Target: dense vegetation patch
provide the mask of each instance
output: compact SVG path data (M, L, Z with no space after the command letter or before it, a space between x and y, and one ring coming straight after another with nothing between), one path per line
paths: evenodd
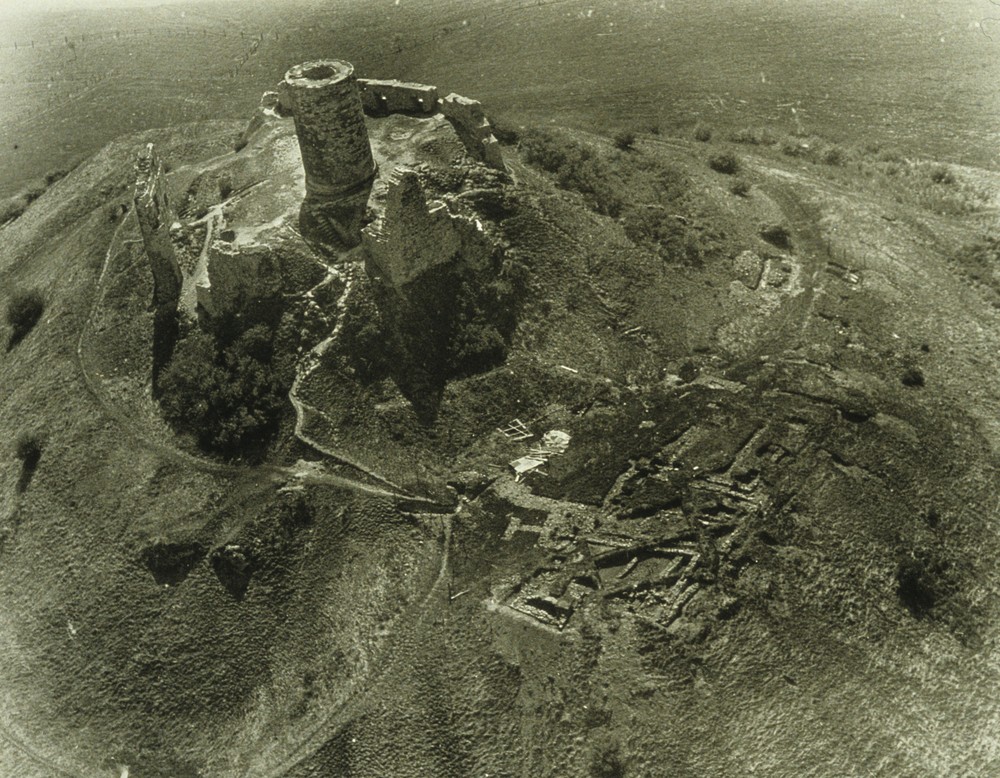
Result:
M420 413L432 416L445 382L485 371L504 362L516 323L528 276L526 267L514 257L497 253L491 267L477 271L462 263L452 263L427 272L407 286L405 297L390 289L363 279L357 284L345 310L339 338L340 348L359 377L368 384L390 377Z
M282 413L286 408L290 380L275 369L274 331L268 324L257 324L233 338L215 338L199 329L194 329L178 343L172 358L160 376L160 404L165 418L176 431L193 435L202 449L230 456L259 453L277 430Z
M557 185L563 189L579 193L590 208L597 213L618 219L632 242L653 251L666 261L677 264L699 264L719 248L723 239L716 226L698 216L691 204L691 180L683 170L652 155L642 154L633 148L630 152L602 149L577 141L566 133L546 128L528 128L521 133L520 149L526 162L539 169L553 174Z
M32 330L39 320L44 310L45 302L42 293L36 289L29 290L16 290L9 299L5 315L6 321L10 329L8 344L8 351L15 346Z
M733 175L741 171L741 164L739 158L730 152L723 152L711 156L708 160L709 167L713 170L717 172L729 175Z

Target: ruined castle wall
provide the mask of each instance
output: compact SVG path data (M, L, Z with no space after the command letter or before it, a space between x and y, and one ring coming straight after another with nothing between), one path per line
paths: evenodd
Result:
M262 301L272 301L314 286L323 278L325 271L320 263L316 262L310 247L293 234L280 228L276 231L261 235L258 242L236 243L221 239L213 241L209 248L207 277L196 288L197 300L204 312L213 317L245 314Z
M492 129L480 102L462 96L452 92L440 101L441 112L451 123L471 156L489 166L499 170L505 169L502 154L499 143L492 133Z
M351 64L336 60L319 60L295 66L286 74L279 101L290 104L305 172L307 194L303 208L306 219L333 231L346 245L354 245L360 240L360 229L376 169L368 137L361 101Z
M158 309L175 309L180 296L182 276L174 247L171 241L169 231L174 219L167 193L163 166L150 142L138 155L135 167L136 177L133 196L136 215L153 278L154 306Z
M280 293L281 286L278 263L272 250L266 245L254 244L237 246L223 241L214 241L209 250L209 284L203 284L197 291L199 304L212 316L220 316L241 311L255 299L274 296Z
M394 113L428 114L436 112L438 108L438 95L436 86L390 80L357 79L364 112L374 116L382 116Z
M363 238L369 275L381 277L396 288L401 288L429 270L460 257L465 262L483 262L491 255L491 246L480 225L473 219L451 214L444 203L427 201L416 171L400 167L390 174L384 214L379 221L365 228Z
M263 94L257 110L235 145L238 152L248 145L252 137L263 127L273 120L281 118L283 115L280 100L280 94L276 91L268 91Z

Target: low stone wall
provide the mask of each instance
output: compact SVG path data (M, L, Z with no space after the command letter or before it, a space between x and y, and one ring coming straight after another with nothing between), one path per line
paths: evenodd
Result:
M369 115L380 116L396 113L429 114L436 112L438 107L438 95L436 86L392 80L357 79L364 112Z

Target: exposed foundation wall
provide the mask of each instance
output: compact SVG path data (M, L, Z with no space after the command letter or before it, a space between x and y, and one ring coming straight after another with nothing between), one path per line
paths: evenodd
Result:
M365 113L375 116L382 116L394 113L432 114L438 110L438 95L436 86L390 80L358 79L361 100Z
M175 250L170 238L170 227L175 217L170 207L163 166L151 143L139 152L135 167L134 206L154 282L153 286L154 304L157 308L176 308L181 289L182 277Z

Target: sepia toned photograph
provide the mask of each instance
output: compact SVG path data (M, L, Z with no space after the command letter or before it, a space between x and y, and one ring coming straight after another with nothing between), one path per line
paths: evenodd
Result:
M993 778L1000 772L1000 1L986 0L0 0L0 778Z

